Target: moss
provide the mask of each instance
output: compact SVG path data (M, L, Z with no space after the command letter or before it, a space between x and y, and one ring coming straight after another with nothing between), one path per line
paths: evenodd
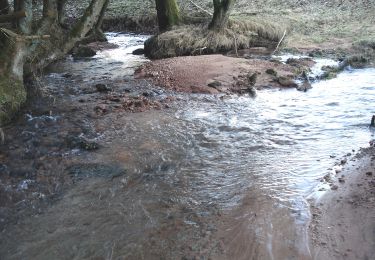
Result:
M26 100L26 90L24 86L22 81L11 79L6 77L0 76L0 125L2 125L10 121L10 120L15 114Z

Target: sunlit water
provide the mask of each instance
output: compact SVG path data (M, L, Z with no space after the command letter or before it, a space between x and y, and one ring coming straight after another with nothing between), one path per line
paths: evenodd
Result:
M179 99L174 109L148 112L144 114L126 114L104 117L102 123L106 129L100 134L104 147L97 152L96 160L115 162L125 165L130 173L139 176L131 188L127 186L129 181L126 177L116 184L105 181L93 184L82 182L64 198L57 208L50 211L64 219L64 212L58 213L66 207L73 212L65 217L74 223L90 217L93 224L73 235L66 230L60 231L70 238L67 244L86 239L81 252L91 257L96 255L87 253L88 248L95 252L105 251L112 246L107 244L103 250L103 241L111 241L121 234L122 242L116 241L133 256L140 250L137 243L148 239L147 230L160 230L173 213L176 219L180 217L185 228L175 229L170 237L160 237L155 240L166 241L175 239L176 244L186 242L180 233L189 236L190 229L203 228L186 208L191 209L200 218L205 218L213 215L212 207L228 212L242 207L247 198L266 198L264 212L260 207L256 213L262 218L263 224L253 228L257 241L263 241L268 254L266 258L280 259L275 253L276 247L295 248L303 255L309 255L306 235L308 222L310 218L307 198L320 195L318 189L330 187L320 181L323 176L333 172L334 164L349 153L368 145L375 132L369 128L369 122L375 111L373 104L375 100L375 69L368 68L359 70L347 69L335 79L313 83L313 88L307 92L299 92L294 89L282 90L275 89L258 91L257 97L237 96L224 97L186 94L178 94ZM141 56L130 55L133 50L140 47L147 36L108 34L110 42L118 44L119 48L103 51L90 60L68 60L60 65L58 72L68 72L78 76L78 82L90 82L131 76L136 68L148 60ZM295 228L295 238L280 239L285 234L277 221L282 218L289 219L300 228ZM243 209L239 216L233 215L233 224L244 218L250 221L253 208ZM57 74L49 74L49 82L58 86L63 79ZM110 191L111 196L105 197L105 207L95 199ZM335 61L321 60L320 65L336 65ZM312 71L318 75L321 69L317 67ZM98 229L102 231L91 236ZM275 244L277 238L279 245Z

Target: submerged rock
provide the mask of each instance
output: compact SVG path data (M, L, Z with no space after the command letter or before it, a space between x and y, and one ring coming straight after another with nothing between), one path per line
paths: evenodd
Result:
M98 92L108 92L113 90L105 84L96 84L95 87Z
M81 164L76 164L66 168L66 170L74 179L79 180L83 179L84 178L94 177L111 178L117 177L126 174L126 170L123 168L119 166L115 165L111 165L96 163L87 163L89 164L79 163Z

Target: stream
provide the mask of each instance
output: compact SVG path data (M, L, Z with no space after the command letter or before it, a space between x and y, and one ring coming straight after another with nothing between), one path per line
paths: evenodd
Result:
M0 202L0 223L4 221L0 235L0 259L310 259L308 227L311 218L309 200L318 198L331 187L321 179L328 174L332 176L342 168L341 160L349 163L360 147L366 147L375 134L369 127L369 121L375 110L373 106L375 94L375 68L357 69L347 68L334 79L314 82L312 90L301 92L291 89L267 89L259 91L256 98L235 95L222 97L199 94L172 93L133 78L134 69L149 61L142 56L131 55L132 51L142 46L147 36L126 34L108 33L109 42L119 47L101 51L93 58L77 60L70 58L53 65L41 81L45 86L44 94L49 96L48 106L38 103L15 124L5 129L6 134L24 137L2 158L1 170L9 175L18 177L16 182L1 180L2 191L13 192L11 200L19 200L18 205L32 208L27 213L18 208L20 216L17 220L6 222L6 214L11 214L6 200ZM173 103L166 109L154 109L142 113L116 112L117 106L109 113L98 116L91 113L104 98L102 94L92 91L92 86L99 83L110 84L116 93L151 97L156 103L173 96ZM99 143L100 148L92 152L65 144L69 135L86 137ZM42 170L43 174L11 174L19 171L20 165L29 166L27 172ZM54 194L54 200L47 199L49 194ZM35 201L28 205L25 198ZM34 165L39 161L43 166Z

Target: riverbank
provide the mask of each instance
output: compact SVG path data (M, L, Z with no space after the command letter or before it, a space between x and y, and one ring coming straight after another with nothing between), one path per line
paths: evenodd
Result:
M375 254L375 236L374 236L375 224L375 148L373 143L371 147L362 150L351 160L347 162L342 171L338 173L332 186L332 190L328 191L324 196L313 203L312 208L312 214L313 218L310 227L312 237L313 259L372 259Z

